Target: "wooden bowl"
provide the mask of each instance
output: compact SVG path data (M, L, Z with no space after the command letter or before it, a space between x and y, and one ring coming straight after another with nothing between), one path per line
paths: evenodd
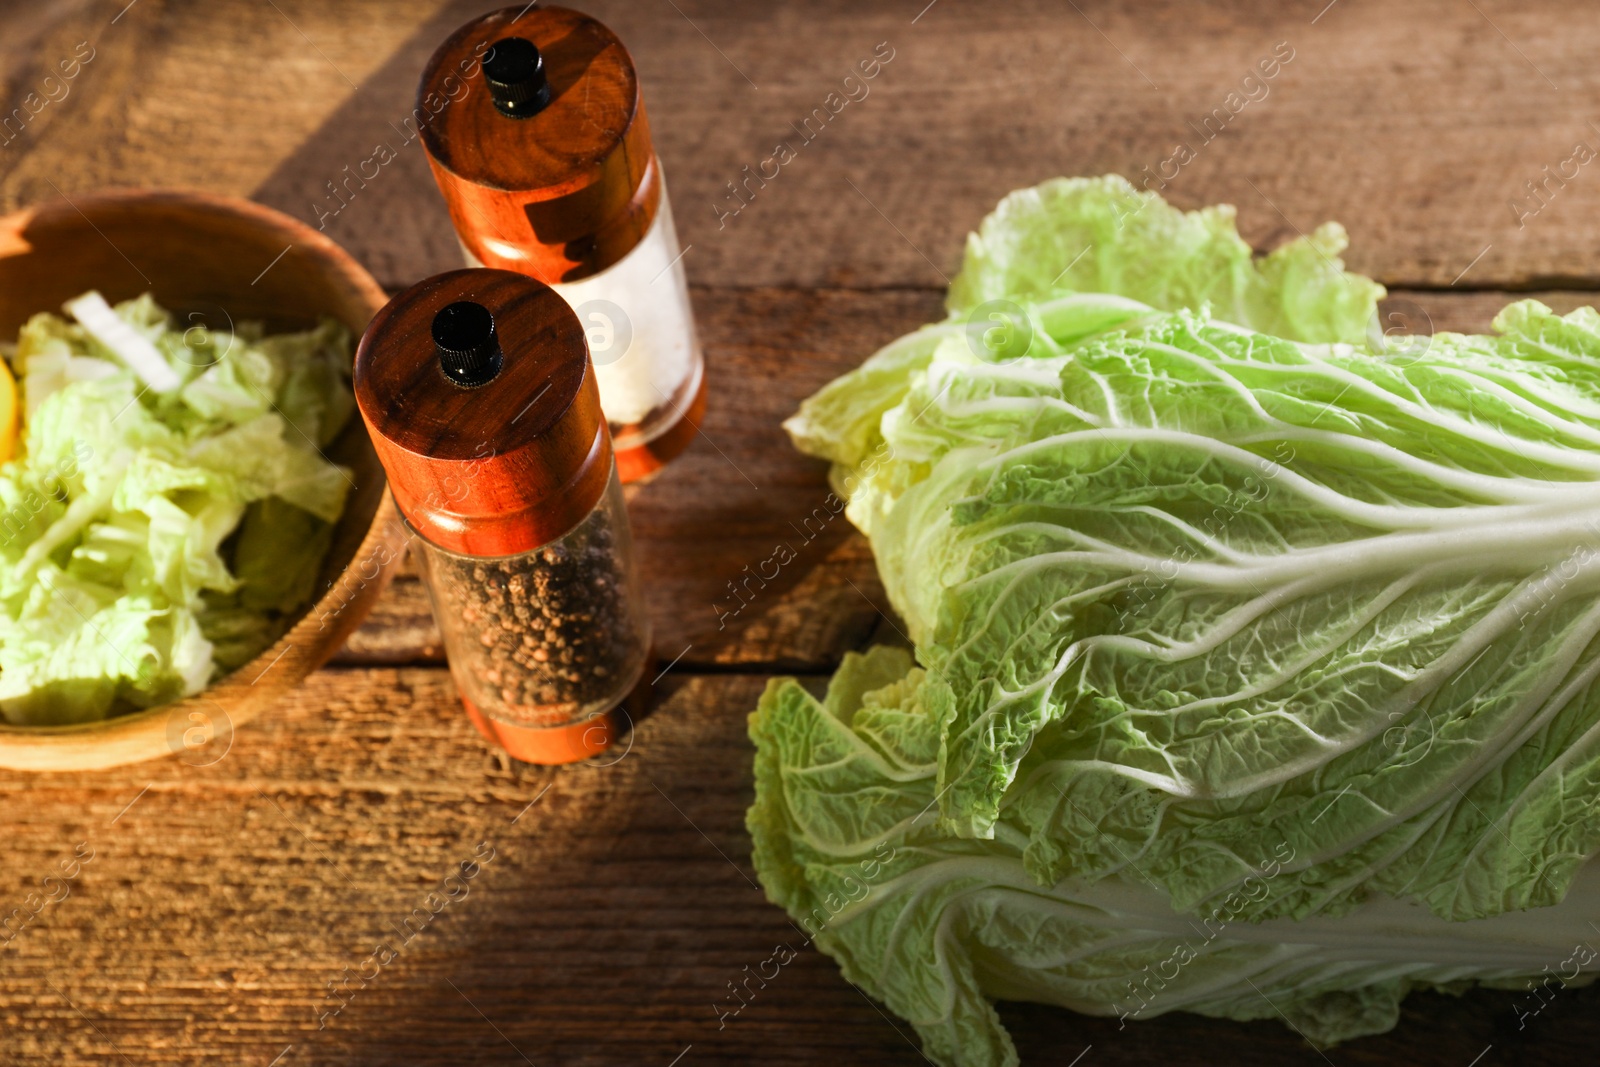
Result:
M247 201L189 192L132 190L76 196L0 218L0 339L11 340L33 312L58 311L65 299L95 288L113 303L148 291L180 321L218 327L244 320L261 320L272 332L310 327L324 314L340 320L358 337L386 297L368 272L328 238L287 216ZM0 726L0 767L29 770L76 770L108 767L176 753L191 765L216 762L230 747L233 732L327 660L367 613L403 556L406 536L384 484L384 475L359 416L352 415L340 438L324 453L349 470L354 484L317 583L324 594L281 639L251 662L192 698L87 724L56 727Z

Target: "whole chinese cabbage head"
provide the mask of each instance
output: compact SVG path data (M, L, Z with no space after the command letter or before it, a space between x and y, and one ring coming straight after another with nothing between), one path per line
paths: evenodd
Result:
M1388 1029L1410 987L1511 981L1575 960L1600 910L1587 860L1600 845L1600 316L1588 309L1560 318L1532 300L1507 307L1487 338L1442 334L1394 359L1366 336L1381 289L1340 266L1341 232L1329 226L1256 262L1223 209L1184 214L1116 179L1056 181L1009 197L971 240L946 321L897 341L807 402L787 426L801 449L827 458L916 648L849 659L821 702L791 680L773 682L752 719L758 796L748 818L762 882L854 980L916 1025L940 1064L1015 1063L989 998L1040 1000L1131 1020L1179 1008L1241 1019L1280 1017L1319 1043ZM895 858L868 878L859 863L887 845Z

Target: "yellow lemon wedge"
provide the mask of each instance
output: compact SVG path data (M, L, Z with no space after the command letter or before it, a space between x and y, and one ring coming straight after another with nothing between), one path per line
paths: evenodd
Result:
M18 393L15 380L6 361L0 358L0 463L8 460L13 456L19 432Z

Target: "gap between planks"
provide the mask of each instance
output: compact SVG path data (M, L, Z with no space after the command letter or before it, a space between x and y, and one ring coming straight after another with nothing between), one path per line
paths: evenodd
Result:
M1483 282L1463 282L1455 284L1374 278L1392 296L1407 293L1458 294L1555 292L1600 293L1600 274L1592 276L1573 275L1519 279L1493 279ZM942 297L948 290L944 285L751 285L690 283L691 293L782 294L804 295L849 294L934 294ZM415 281L405 282L383 279L379 283L391 297L409 288Z
M660 681L665 682L672 679L711 678L769 677L775 674L794 677L802 681L814 679L828 680L838 668L839 662L821 664L814 662L802 664L777 661L719 663L700 661L689 661L673 666L670 672L664 672L659 665L655 669L661 673ZM431 670L449 673L447 660L418 658L404 661L381 661L363 662L347 660L330 662L319 668L319 672L338 673L366 673L384 671ZM883 643L874 639L871 644Z

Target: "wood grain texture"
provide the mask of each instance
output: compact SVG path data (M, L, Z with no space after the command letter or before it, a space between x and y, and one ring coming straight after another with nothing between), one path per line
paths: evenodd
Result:
M510 768L488 754L464 718L442 669L333 669L317 675L282 708L236 734L231 750L206 767L165 764L0 781L2 803L31 813L10 825L0 899L9 911L81 842L92 852L63 900L49 905L8 943L0 989L0 1059L9 1064L226 1063L294 1065L629 1064L691 1064L922 1064L906 1028L845 983L754 886L742 816L750 797L744 720L765 679L740 675L662 682L659 705L604 767ZM1330 1051L1338 1066L1391 1063L1464 1067L1490 1043L1497 1063L1592 1063L1592 1018L1600 993L1567 991L1525 1030L1518 1032L1509 992L1411 998L1399 1030ZM1069 1065L1090 1044L1094 1064L1203 1063L1316 1066L1324 1060L1278 1022L1243 1025L1176 1016L1128 1026L1044 1008L1008 1005L1003 1011L1031 1065ZM740 1013L720 1021L714 1005L729 1006L727 986L785 942L801 953ZM428 921L402 925L486 841L494 856ZM367 962L380 941L399 952L385 967ZM330 980L346 994L329 1001Z
M773 669L822 677L848 648L897 639L866 544L827 508L823 465L794 453L778 425L800 399L892 338L941 314L939 289L957 264L963 236L1005 191L1052 176L1158 167L1279 40L1296 56L1168 185L1177 204L1238 203L1244 235L1263 249L1334 217L1352 233L1351 266L1403 287L1401 325L1481 331L1515 288L1600 288L1595 229L1600 186L1587 167L1532 201L1525 186L1597 138L1600 24L1556 3L1245 2L1233 5L911 2L739 5L723 0L644 4L584 3L621 35L638 63L658 149L669 177L712 383L703 434L657 478L628 492L661 660L660 703L612 768L524 769L490 754L460 711L419 583L403 574L331 668L234 736L232 750L92 774L0 775L0 916L19 906L81 841L95 851L63 901L46 905L0 952L0 1062L22 1064L704 1064L922 1064L907 1028L842 981L832 962L805 950L762 998L720 1028L712 1003L794 930L752 885L742 818L751 787L743 718ZM495 1L353 0L343 4L85 0L0 10L0 125L84 41L96 50L66 92L0 138L0 208L109 185L155 182L247 195L288 211L352 249L392 292L462 261L421 147L405 130L418 73L439 40ZM1593 1063L1595 991L1569 991L1521 1030L1508 992L1410 998L1397 1031L1330 1050L1326 1063L1448 1066ZM1169 1016L1126 1028L1048 1008L1002 1005L1026 1064L1323 1064L1287 1027ZM485 840L497 850L470 886L319 1031L326 993ZM727 190L753 170L884 41L895 57L767 183ZM798 557L744 606L730 588L782 543ZM344 184L382 145L394 153L373 178ZM1581 292L1536 293L1561 311L1587 300Z
M452 552L486 556L518 555L558 538L580 524L598 504L612 475L612 452L579 317L559 294L517 272L459 270L418 282L375 314L357 349L353 382L356 399L400 510L428 541ZM480 315L486 310L501 363L490 379L466 389L447 379L432 331L437 314L456 304L476 304Z
M485 266L522 271L549 283L578 280L616 264L644 238L660 207L662 183L634 64L614 32L589 16L564 7L505 7L460 27L438 48L425 69L413 121L464 246ZM507 37L529 41L539 49L548 83L549 103L537 113L513 118L502 113L476 68L494 54L483 48Z
M1352 233L1351 265L1392 284L1528 286L1555 279L1592 285L1590 219L1600 208L1600 183L1586 164L1560 172L1579 141L1599 148L1600 68L1591 62L1600 26L1558 0L1522 4L1303 0L1200 6L1164 0L1133 5L1026 0L1001 6L925 0L759 5L703 0L672 5L601 0L584 6L618 32L638 63L655 141L672 191L691 280L704 285L903 286L936 284L956 266L964 235L1004 192L1054 175L1154 171L1185 142L1196 152L1166 191L1181 206L1237 203L1245 237L1263 248L1333 218ZM21 34L7 43L6 99L19 102L53 63L86 39L98 50L64 100L45 106L21 139L0 149L0 207L40 200L54 183L67 192L148 179L253 196L327 229L391 286L459 264L456 242L417 141L403 131L423 62L450 31L495 2L275 0L274 4L141 0L113 24L125 0L107 0L13 15ZM1295 56L1209 143L1194 130L1281 41ZM885 41L895 57L809 142L793 126L813 113ZM783 140L797 155L730 220L729 182L742 182ZM351 196L331 192L382 144L396 155Z

